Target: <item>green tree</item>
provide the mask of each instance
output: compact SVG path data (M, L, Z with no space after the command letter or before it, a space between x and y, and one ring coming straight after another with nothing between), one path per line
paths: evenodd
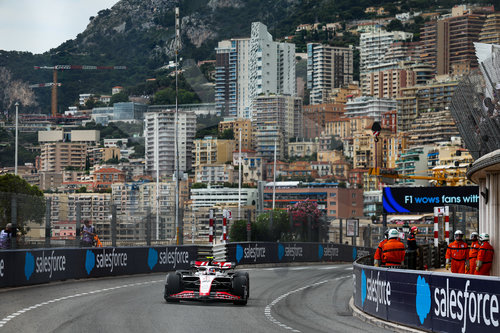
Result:
M218 139L222 139L233 140L234 138L234 133L232 129L227 129L220 133L218 135Z
M404 27L401 21L397 19L393 19L395 20L391 20L389 24L386 26L386 30L390 32L391 31L403 31Z
M20 232L24 234L28 231L25 224L29 221L35 222L40 224L43 222L45 214L45 200L42 192L37 186L33 186L18 176L11 174L7 174L0 177L0 227L3 229L7 223L12 222L12 203L14 199L17 209L17 217L16 222Z
M245 220L235 220L231 225L231 227L229 233L229 238L231 242L239 242L246 241L247 239L247 229L246 231L247 221Z
M87 187L85 186L83 186L79 188L74 192L77 193L87 193Z
M254 226L252 226L252 240L259 241L279 241L277 240L285 241L291 239L289 219L287 211L281 210L275 210L263 213L258 216Z
M123 102L127 102L129 101L129 97L127 93L123 91L120 92L115 94L111 96L110 100L109 105L112 106L116 103Z

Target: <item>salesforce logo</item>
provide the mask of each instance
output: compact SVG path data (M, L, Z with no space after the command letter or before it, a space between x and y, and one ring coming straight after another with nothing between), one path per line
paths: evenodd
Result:
M30 252L26 252L25 259L25 264L24 271L26 279L27 280L29 280L34 271L35 263L34 257L33 256Z
M87 250L86 253L85 268L88 275L89 275L95 266L95 257L94 253L90 250Z
M366 297L367 290L366 285L366 276L364 270L362 270L361 279L361 303L363 307Z
M416 289L416 310L421 324L423 325L424 321L429 313L431 308L431 293L429 284L426 281L424 277L418 276Z
M241 245L237 245L236 248L236 259L238 263L240 262L243 257L244 253L243 254L243 249Z
M278 244L278 259L281 261L285 253L285 250L283 245L282 244Z
M148 260L147 260L149 268L152 270L153 270L158 261L158 253L155 249L151 248L149 248L148 255Z

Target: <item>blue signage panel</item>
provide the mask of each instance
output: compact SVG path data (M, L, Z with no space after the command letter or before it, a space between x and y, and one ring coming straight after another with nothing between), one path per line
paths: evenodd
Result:
M456 187L385 187L383 190L383 209L385 213L433 212L435 206L457 205L461 205L478 208L479 202L479 186L458 186Z
M484 277L456 274L378 268L362 265L354 264L354 304L360 309L379 318L417 328L435 332L478 332L483 333L500 332L500 279L496 277Z
M167 247L145 247L115 248L111 247L101 248L42 249L26 250L16 250L0 251L0 287L26 285L77 278L96 277L154 272L164 272L179 269L188 269L191 261L196 260L197 246L169 246Z

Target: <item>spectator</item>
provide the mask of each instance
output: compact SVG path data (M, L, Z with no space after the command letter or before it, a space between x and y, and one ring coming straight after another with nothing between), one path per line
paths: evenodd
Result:
M82 247L93 247L94 237L96 234L95 228L91 225L89 220L85 220L84 222L84 226L82 228Z
M8 223L5 228L5 229L0 232L0 249L10 249L12 245L12 224L10 223Z

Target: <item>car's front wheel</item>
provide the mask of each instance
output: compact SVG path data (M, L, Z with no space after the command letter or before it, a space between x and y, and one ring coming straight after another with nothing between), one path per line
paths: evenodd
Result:
M240 299L235 301L234 300L234 304L241 305L246 305L248 300L249 294L249 282L246 276L242 275L238 276L233 277L232 284L233 294L240 297Z
M179 299L170 296L176 294L177 294L181 292L181 275L173 272L171 272L167 274L167 275L164 294L164 297L167 302L179 302Z

